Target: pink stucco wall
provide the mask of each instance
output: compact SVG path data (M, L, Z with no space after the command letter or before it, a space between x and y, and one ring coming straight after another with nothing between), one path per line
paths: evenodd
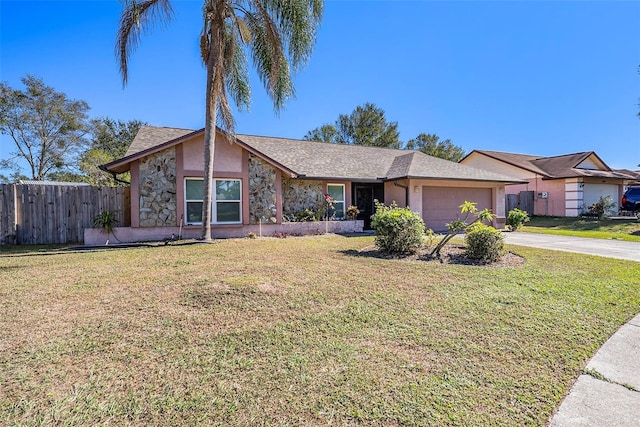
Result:
M555 216L565 216L565 179L549 180L544 180L538 176L529 178L529 184L507 185L505 188L505 194L518 194L522 191L534 191L534 215ZM544 199L538 196L543 192L548 192L548 198Z
M219 135L215 142L214 161L214 171L219 172L228 172L241 173L246 167L246 163L242 162L242 154L243 150L239 145L229 143ZM194 176L201 176L204 169L204 152L203 135L200 135L190 140L184 142L182 145L183 152L182 165L178 165L178 167L182 166L183 170L187 173L200 173L200 175L191 175Z
M389 206L393 201L400 207L407 207L406 195L406 191L404 187L408 187L408 180L401 180L397 182L388 182L384 183L384 203ZM409 202L410 207L414 208L412 207Z
M247 237L249 233L253 233L257 236L270 237L281 234L290 236L299 235L313 235L325 233L362 233L364 224L362 220L346 220L342 221L290 222L278 224L248 225L226 226L212 227L212 238L238 238ZM196 239L200 237L200 227L194 226L187 227L146 227L142 228L126 227L116 227L113 234L105 235L100 228L85 228L84 233L84 245L103 245L108 244L115 245L124 243L153 242L171 240L172 234L174 238L191 239Z

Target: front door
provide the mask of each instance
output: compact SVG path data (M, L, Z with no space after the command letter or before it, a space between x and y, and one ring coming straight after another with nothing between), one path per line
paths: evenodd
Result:
M371 229L371 217L374 212L374 195L373 186L369 185L356 185L354 189L354 194L355 204L360 212L356 219L364 220L364 229L366 230Z

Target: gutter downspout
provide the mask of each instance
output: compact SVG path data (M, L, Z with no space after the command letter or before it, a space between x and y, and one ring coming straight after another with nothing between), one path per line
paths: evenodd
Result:
M395 181L394 180L393 185L402 188L406 189L405 190L405 207L409 207L409 186L404 186L406 185L399 184Z
M110 173L115 181L123 184L130 185L131 183L127 181L121 179L117 177L117 173L112 171L110 171L103 167L105 165L101 165L97 167L102 171Z
M127 181L121 179L117 177L117 173L113 172L110 172L112 176L115 181L123 184L130 185L131 183Z

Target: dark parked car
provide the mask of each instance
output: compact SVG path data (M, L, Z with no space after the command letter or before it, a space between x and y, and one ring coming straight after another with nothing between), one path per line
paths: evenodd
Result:
M640 211L640 186L636 187L629 187L625 192L622 198L622 202L621 207L625 210L629 210L634 212L636 211Z

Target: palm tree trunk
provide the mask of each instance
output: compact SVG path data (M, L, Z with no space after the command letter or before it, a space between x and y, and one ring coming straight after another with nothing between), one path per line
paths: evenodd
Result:
M206 64L207 73L206 96L205 122L204 145L204 170L203 203L201 236L202 240L211 241L212 206L213 194L214 189L212 185L214 161L217 115L217 98L220 94L220 81L221 76L217 75L221 70L222 52L222 46L224 26L224 21L221 16L217 23L212 23L209 46Z
M205 116L204 149L204 174L202 224L201 234L201 238L206 241L212 240L211 230L212 214L213 187L212 185L214 157L215 151L216 124L217 108L213 81L215 72L214 65L210 59L207 63L206 107Z

